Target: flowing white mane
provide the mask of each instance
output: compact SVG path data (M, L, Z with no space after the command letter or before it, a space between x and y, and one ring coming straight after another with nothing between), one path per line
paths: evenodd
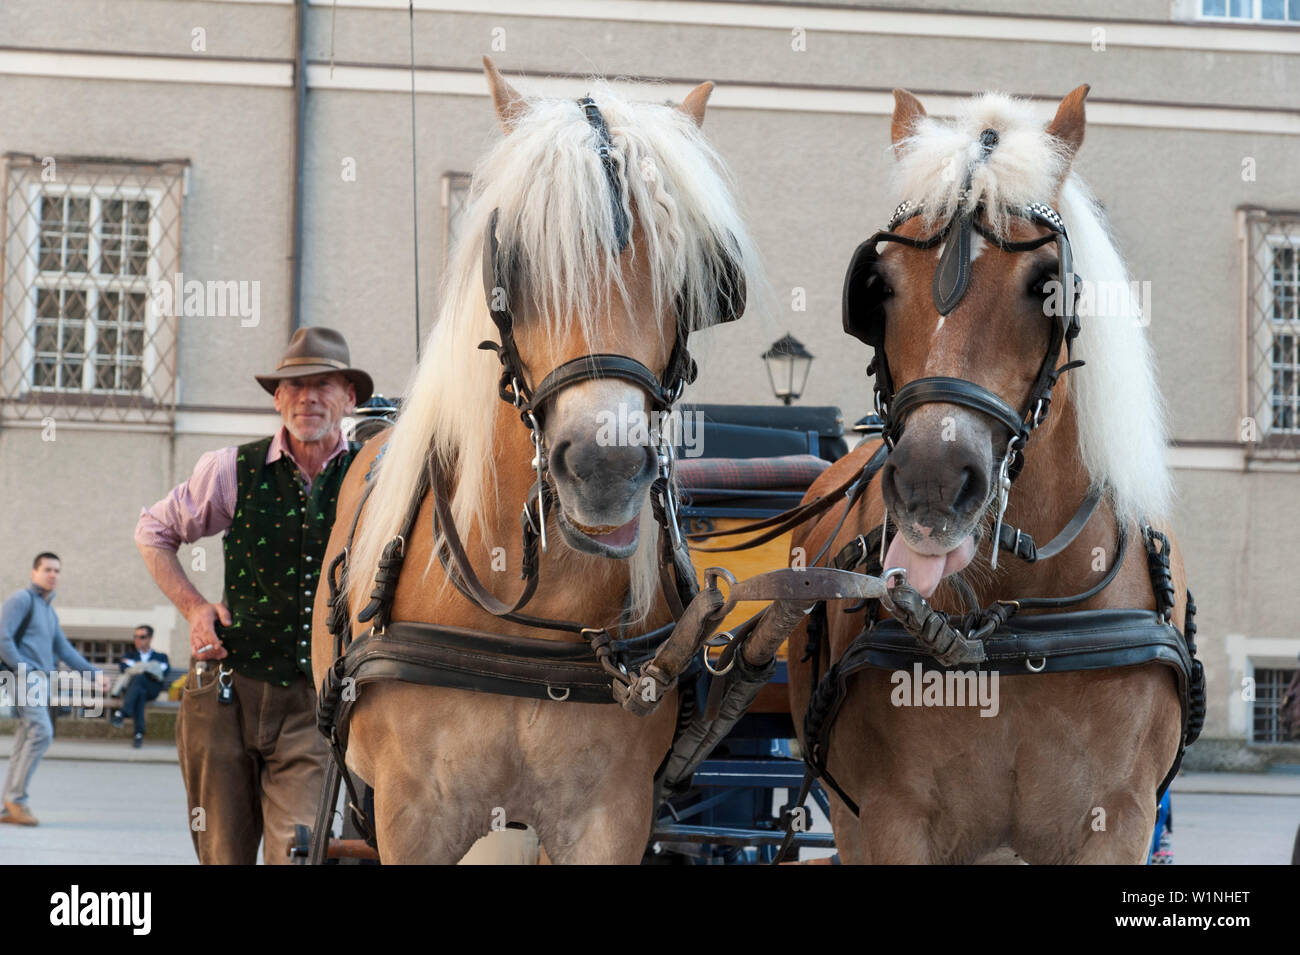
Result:
M458 245L452 250L442 284L439 313L410 380L352 551L349 587L353 608L364 604L383 545L398 533L401 517L431 449L458 475L453 510L461 535L504 507L517 517L523 501L498 500L494 464L499 442L496 434L498 361L495 353L477 349L480 342L499 338L486 305L481 258L483 241L492 209L500 209L497 234L504 252L514 252L511 307L515 320L563 337L579 332L588 342L610 313L610 303L628 296L615 246L607 176L596 150L597 136L575 100L535 99L474 172L472 197ZM592 81L590 92L609 126L626 215L640 231L632 249L651 275L651 300L638 305L637 314L658 315L675 308L679 294L694 307L687 319L693 328L706 324L716 282L711 267L723 247L740 263L749 289L762 288L757 253L735 202L731 176L692 120L675 106L628 102L604 82ZM642 540L631 562L631 616L641 618L651 605L657 584L655 527L648 505L642 516ZM646 334L658 334L659 322L646 321Z
M1092 296L1092 309L1081 309L1081 331L1073 350L1087 365L1068 373L1071 402L1078 421L1080 452L1093 484L1108 484L1119 518L1159 520L1168 516L1173 486L1165 463L1166 433L1164 407L1139 302L1131 290L1129 275L1097 201L1077 175L1068 174L1069 155L1061 142L1048 134L1028 103L999 94L984 94L965 103L951 122L924 117L900 146L895 171L896 195L923 205L928 227L983 202L991 226L1001 234L1007 225L1004 210L1035 201L1051 203L1060 214L1071 242L1076 275L1110 294ZM979 134L989 127L1000 133L997 145L984 160ZM961 196L967 171L971 174L969 194Z

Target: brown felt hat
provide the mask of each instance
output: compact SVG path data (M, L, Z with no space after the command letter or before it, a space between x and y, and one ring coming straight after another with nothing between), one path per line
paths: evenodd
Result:
M345 376L354 385L357 405L363 403L373 394L373 381L366 372L350 367L350 354L346 341L338 331L323 327L303 327L295 332L282 356L275 372L254 376L260 385L273 396L280 379L302 377L337 372Z

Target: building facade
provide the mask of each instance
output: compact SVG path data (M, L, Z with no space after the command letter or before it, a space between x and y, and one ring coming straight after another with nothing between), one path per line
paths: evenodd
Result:
M925 0L903 4L457 0L419 1L410 35L406 0L118 0L8 0L0 9L0 153L4 158L0 297L0 579L7 593L23 585L36 551L60 552L65 573L56 604L67 632L103 659L141 622L157 628L156 645L182 664L188 655L185 623L153 585L131 542L137 514L187 475L201 452L270 433L279 423L252 375L272 368L296 321L339 328L382 394L398 394L412 368L416 337L414 228L418 225L421 320L427 333L471 168L499 134L479 62L488 53L523 91L579 97L590 73L621 77L647 99L678 98L704 78L717 82L705 130L735 174L771 278L772 295L747 321L709 332L697 401L772 402L760 355L768 343L790 332L816 356L803 402L840 406L848 423L871 410L866 351L839 331L842 273L854 246L886 220L896 201L886 190L892 88L911 88L934 115L985 88L1031 97L1048 121L1061 95L1089 82L1088 133L1075 167L1106 205L1135 279L1150 283L1150 326L1170 415L1180 538L1200 612L1200 641L1210 680L1209 738L1268 740L1277 696L1300 651L1293 604L1300 542L1300 0ZM182 564L210 599L221 597L220 540L183 547Z

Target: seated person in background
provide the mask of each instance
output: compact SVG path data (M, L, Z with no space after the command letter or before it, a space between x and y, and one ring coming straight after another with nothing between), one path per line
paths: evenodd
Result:
M156 698L165 686L165 677L169 668L169 662L166 654L151 649L153 629L150 625L141 625L134 630L134 648L126 652L119 664L122 674L115 683L112 692L113 697L121 694L125 683L125 695L120 708L114 711L110 718L111 725L120 727L128 714L134 721L133 747L141 748L145 729L145 704Z

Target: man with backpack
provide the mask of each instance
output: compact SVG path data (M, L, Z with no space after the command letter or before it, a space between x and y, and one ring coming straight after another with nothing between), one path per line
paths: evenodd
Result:
M85 660L73 647L62 630L51 604L61 569L61 561L55 553L43 552L34 559L30 585L10 596L0 609L0 658L16 673L19 692L17 709L19 724L15 734L3 791L3 812L0 816L0 823L34 826L39 823L28 807L28 787L40 759L48 749L53 737L53 727L48 707L50 703L50 676L60 660L81 673L93 673L104 690L107 686L107 678L103 671Z

